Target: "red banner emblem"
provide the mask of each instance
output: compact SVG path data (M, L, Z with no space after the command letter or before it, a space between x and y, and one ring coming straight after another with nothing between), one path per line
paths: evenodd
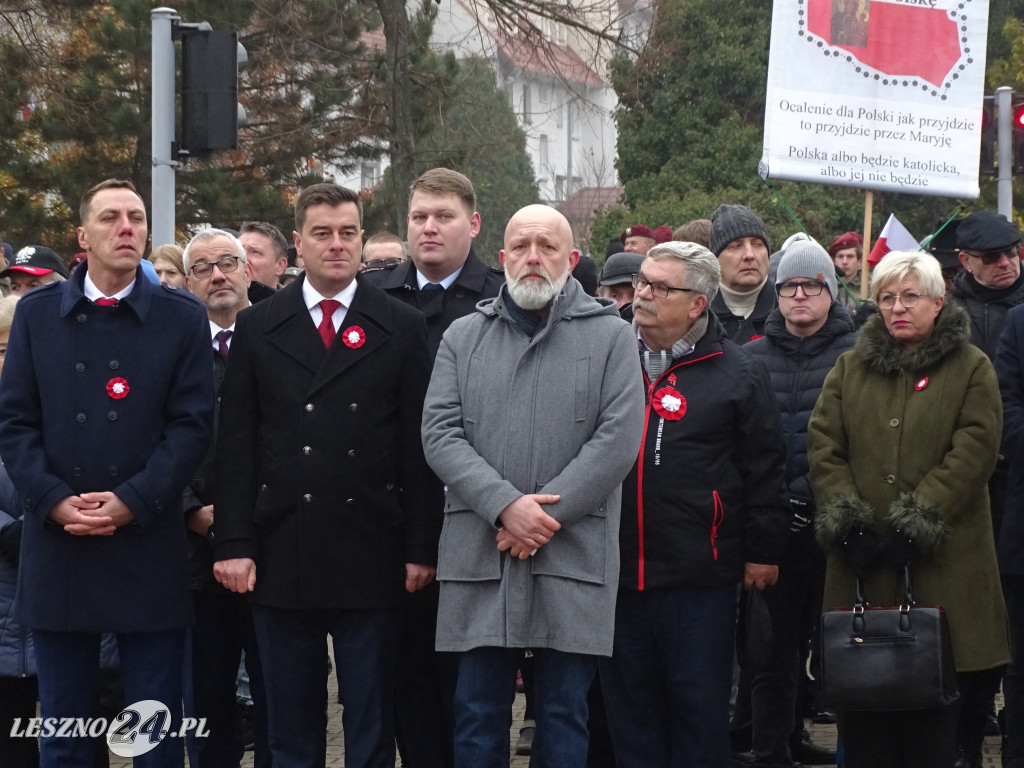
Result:
M114 399L121 399L125 398L130 390L130 388L126 380L122 378L115 378L107 382L106 389L109 396Z
M663 418L669 420L681 420L685 414L687 406L686 401L680 392L673 388L669 387L663 387L654 393L653 405L656 412Z
M345 345L351 348L356 349L362 346L365 341L365 332L360 326L351 326L342 332L342 338Z

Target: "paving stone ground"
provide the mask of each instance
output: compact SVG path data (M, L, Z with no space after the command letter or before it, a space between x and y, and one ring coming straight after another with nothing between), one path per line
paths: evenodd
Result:
M329 699L327 751L327 768L341 768L345 765L342 727L341 723L342 709L337 703L337 677L331 674L329 685ZM807 726L815 743L832 749L836 748L836 727L832 725L814 725L808 721ZM987 737L985 741L983 767L988 768L1000 768L1000 739L996 737ZM517 694L513 709L513 726L510 736L510 744L513 750L523 718L525 699L522 694ZM529 768L529 757L515 755L514 751L510 756L510 768ZM131 768L130 760L111 758L110 768ZM252 752L246 752L241 768L252 768L253 764ZM1001 694L997 702L997 708L1001 708ZM396 759L396 766L401 766L400 761Z

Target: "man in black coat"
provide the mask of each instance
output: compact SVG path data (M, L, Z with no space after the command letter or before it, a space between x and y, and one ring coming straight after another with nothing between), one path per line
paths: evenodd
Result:
M222 398L218 445L214 573L227 588L250 596L267 692L272 760L280 768L322 765L325 758L326 636L332 636L344 716L346 764L355 768L394 765L393 670L399 639L399 611L404 593L418 591L434 580L442 511L442 488L423 459L419 424L430 368L423 316L358 278L362 237L360 204L356 193L329 183L306 187L297 200L295 244L305 263L305 276L238 316Z
M479 233L481 224L472 183L462 174L446 168L435 168L421 175L410 187L408 226L409 260L396 266L369 273L368 280L391 296L419 309L427 321L429 351L431 359L435 356L444 332L453 321L472 312L479 301L497 296L504 279L503 271L487 267L472 251L472 241Z
M244 752L243 727L236 699L236 678L243 649L253 695L256 768L264 768L270 764L266 727L266 713L259 656L249 607L244 596L228 591L213 578L212 540L214 527L215 447L212 443L203 462L184 492L183 504L189 539L190 578L196 621L192 631L191 688L194 717L205 718L207 737L197 735L189 750L191 768L204 768L239 764ZM222 229L201 230L188 244L183 255L187 289L206 306L210 329L212 372L217 394L222 387L238 312L250 305L249 293L254 282L244 246L236 237ZM214 440L219 409L219 401L215 409Z
M452 322L473 312L478 301L497 296L504 281L503 271L486 267L472 252L472 241L480 231L480 216L476 209L475 191L470 179L455 170L436 168L424 173L410 185L408 227L409 261L366 274L367 280L382 288L390 296L418 309L425 317L428 331L427 346L432 363L443 335ZM404 642L398 670L396 723L399 749L404 762L423 768L444 768L452 764L454 665L448 655L434 652L439 591L436 583L408 597L403 632Z
M770 245L767 229L764 223L750 208L740 205L723 204L714 212L709 239L709 249L718 257L721 270L721 288L709 307L722 324L731 341L741 345L763 334L764 324L769 314L777 306L775 289L768 281Z
M780 260L774 287L779 294L779 306L767 319L764 337L744 345L744 350L765 364L779 408L786 442L786 480L791 517L777 584L763 593L772 617L772 642L770 659L759 670L743 669L734 719L733 738L751 747L753 752L735 760L758 768L835 763L835 753L812 744L796 714L801 660L811 631L806 616L820 617L826 558L814 539L814 500L809 486L807 452L807 424L825 379L840 355L855 343L853 318L837 299L838 285L830 256L818 244L807 240L793 243Z

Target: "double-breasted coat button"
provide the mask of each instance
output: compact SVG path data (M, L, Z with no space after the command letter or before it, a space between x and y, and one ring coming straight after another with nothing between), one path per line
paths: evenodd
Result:
M87 417L85 413L81 412L77 414L75 418L78 423L83 423L85 422Z
M356 453L355 450L350 450L347 452L347 456L354 459L356 457Z
M76 372L84 372L86 368L86 366L84 362L78 362L75 364L75 368Z
M117 476L119 472L118 466L114 465L109 468L109 474L112 476Z
M107 416L108 420L112 421L116 421L118 419L118 415L116 411L110 411Z
M87 319L87 315L84 313L80 313L76 316L76 320L80 323L84 323Z
M886 477L886 481L889 485L894 484L896 479L895 476L890 474Z
M349 409L352 412L356 412L358 409L358 405L357 403L354 403L350 404Z
M346 500L346 504L349 505L354 505L355 501L353 498L349 498L347 499Z
M116 360L111 360L108 365L110 369L115 370L119 368L119 362Z
M394 490L395 486L395 484L389 481L386 485L386 491L390 491Z
M162 510L162 502L158 500L157 499L154 503L154 509L158 510L158 511Z
M262 484L260 487L260 492L266 492L267 490L267 486L266 484Z
M308 412L312 412L314 409L314 405L311 403L307 403L305 406L305 410Z
M894 428L899 426L900 422L898 418L894 418L890 420L889 425Z
M72 475L76 477L78 477L82 476L83 472L82 468L77 466L72 468Z
M309 455L313 452L310 446L304 446L302 449L303 454L305 455Z
M303 500L307 503L311 503L312 501L312 495L307 493L303 496Z

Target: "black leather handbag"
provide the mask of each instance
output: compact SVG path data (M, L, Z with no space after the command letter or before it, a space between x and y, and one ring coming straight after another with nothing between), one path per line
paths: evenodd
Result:
M950 704L959 696L956 674L947 620L942 606L916 606L913 599L911 573L908 565L904 570L905 598L903 604L893 607L872 607L863 598L863 585L858 578L856 586L857 603L850 609L830 610L822 616L822 646L823 694L825 706L834 711L884 711L930 709Z

